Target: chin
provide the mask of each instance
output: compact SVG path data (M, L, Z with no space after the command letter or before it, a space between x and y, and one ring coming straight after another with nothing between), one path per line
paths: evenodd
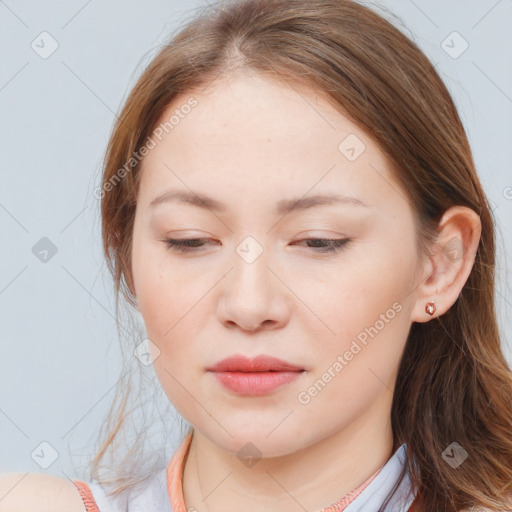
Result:
M271 428L264 428L259 424L255 422L250 428L245 425L230 425L226 427L231 436L222 428L216 429L213 433L210 428L208 432L198 429L198 430L213 443L227 451L237 455L241 460L245 458L251 459L266 458L285 456L293 453L305 447L307 441L301 439L296 432L289 432L285 429L275 425Z

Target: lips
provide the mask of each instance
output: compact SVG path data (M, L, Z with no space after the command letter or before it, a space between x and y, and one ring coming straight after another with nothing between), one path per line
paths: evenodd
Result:
M244 396L259 396L269 394L298 379L305 370L284 360L265 355L261 355L251 359L240 355L235 355L220 361L208 370L223 387L231 393Z
M214 372L302 372L304 369L281 359L265 355L261 355L251 359L241 355L234 355L218 362L207 370Z

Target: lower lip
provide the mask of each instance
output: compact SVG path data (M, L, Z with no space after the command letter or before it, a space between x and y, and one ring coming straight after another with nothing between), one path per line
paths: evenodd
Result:
M223 386L232 391L239 394L255 396L256 395L263 395L269 393L283 385L292 382L302 374L302 371L296 372L288 371L276 372L213 372L214 375Z

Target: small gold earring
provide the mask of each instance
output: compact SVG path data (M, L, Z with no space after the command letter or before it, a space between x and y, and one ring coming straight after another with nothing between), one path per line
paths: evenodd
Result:
M428 302L425 307L425 312L432 316L435 312L436 311L436 307L434 302Z

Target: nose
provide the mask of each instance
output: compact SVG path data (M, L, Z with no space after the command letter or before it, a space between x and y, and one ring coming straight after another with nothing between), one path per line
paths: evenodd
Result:
M279 276L279 270L270 268L264 251L255 261L249 262L235 254L233 260L233 267L222 281L217 313L219 321L227 328L237 328L243 331L254 333L262 330L282 328L289 320L291 302L287 293L284 276Z

